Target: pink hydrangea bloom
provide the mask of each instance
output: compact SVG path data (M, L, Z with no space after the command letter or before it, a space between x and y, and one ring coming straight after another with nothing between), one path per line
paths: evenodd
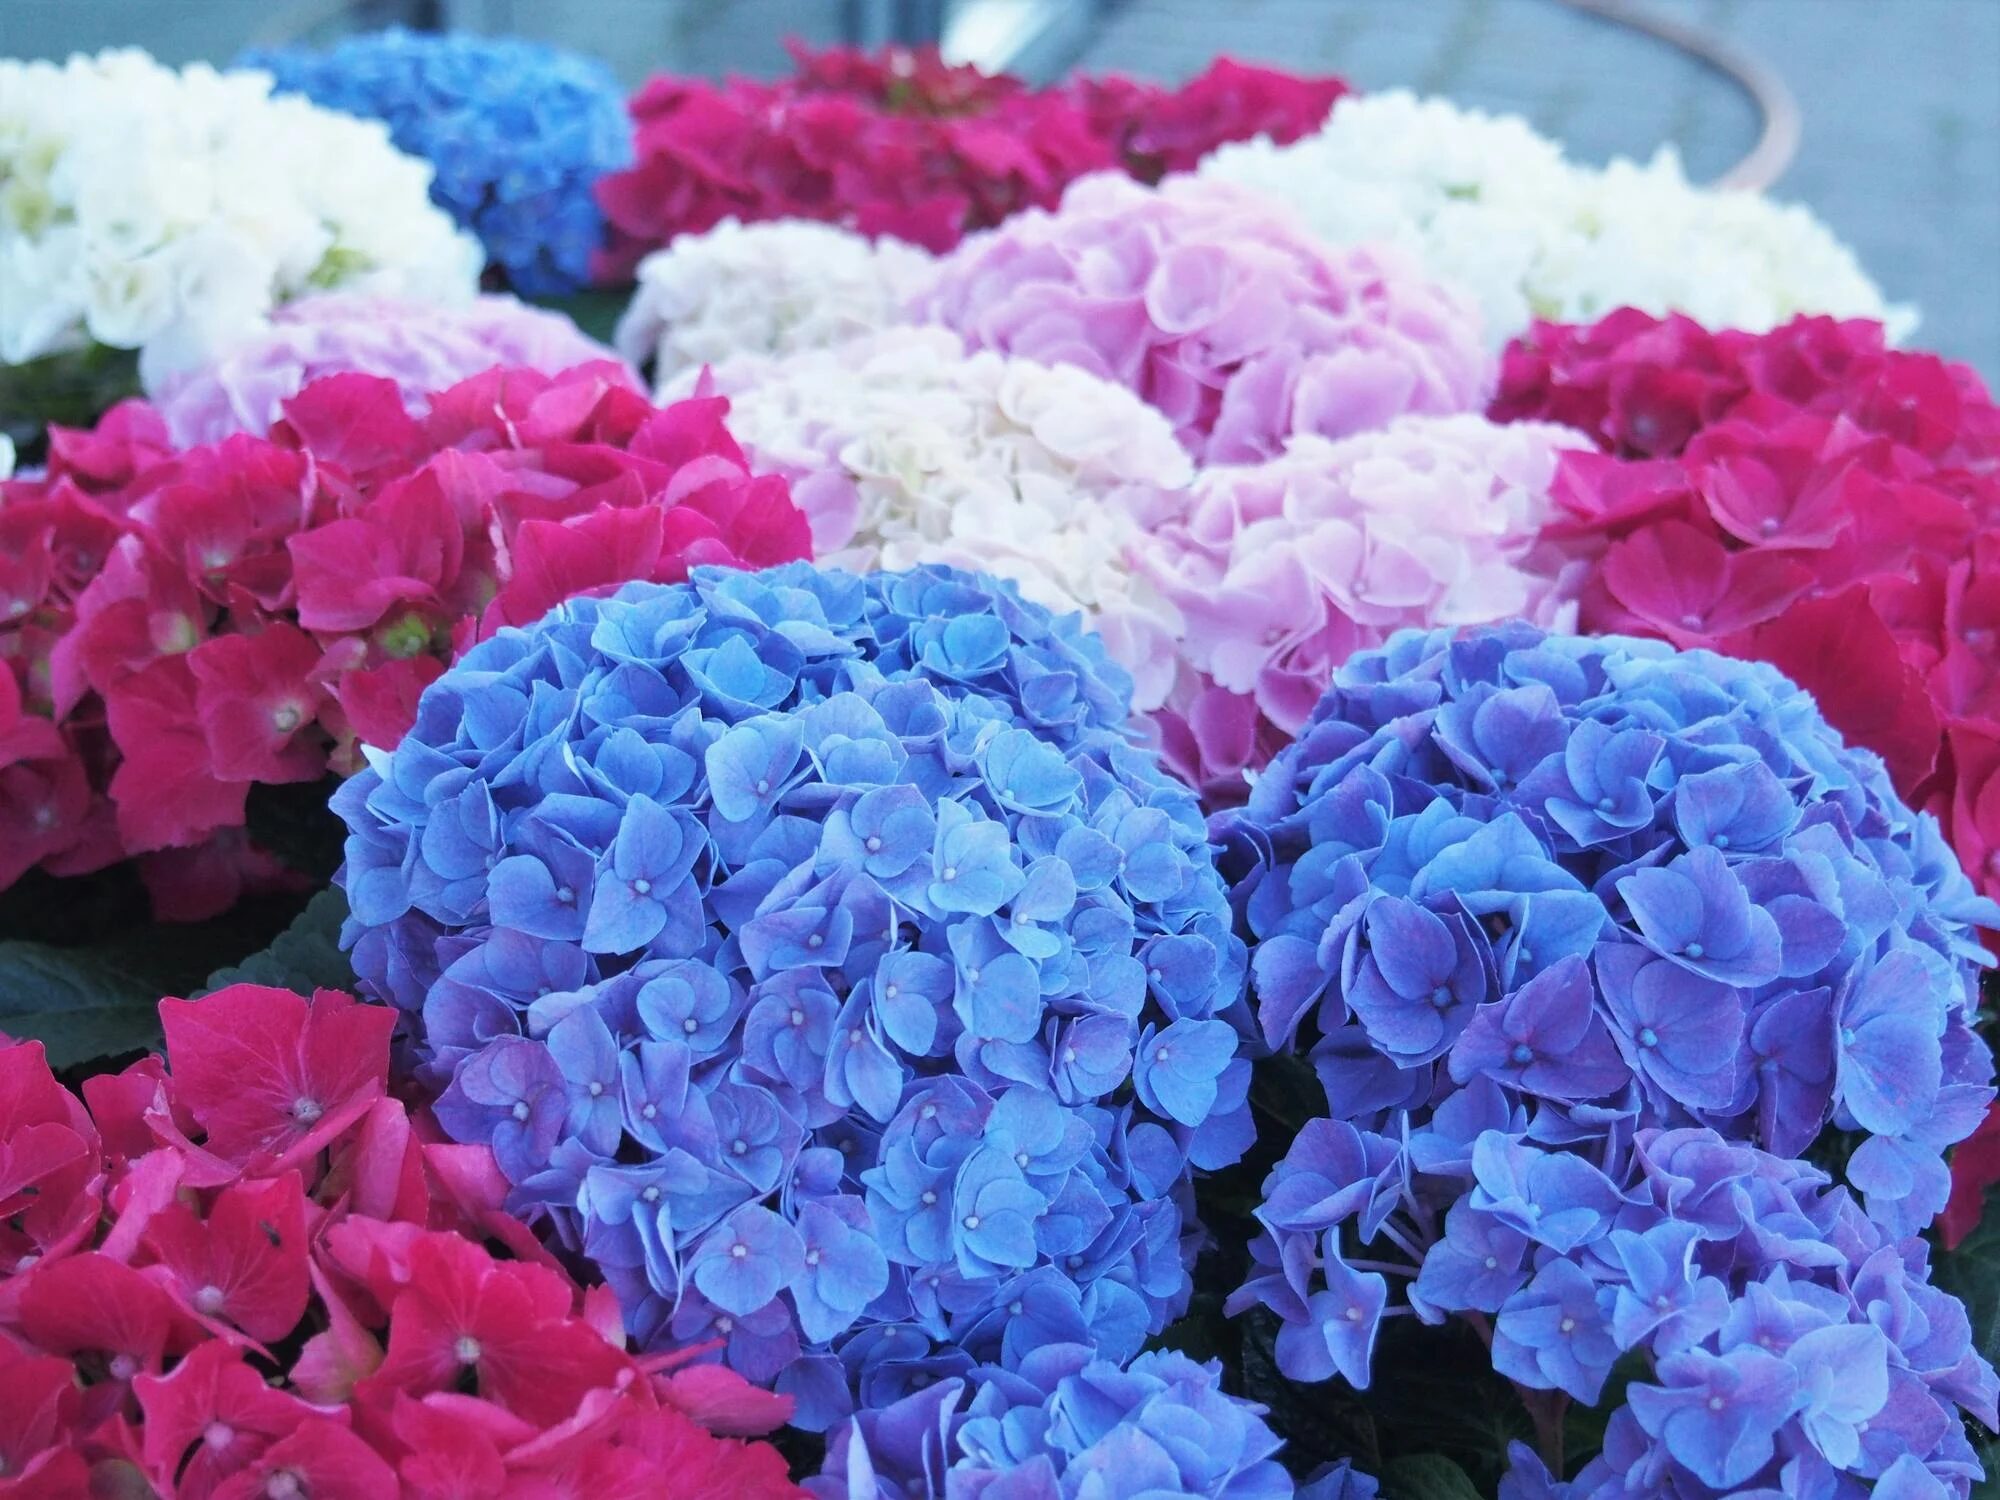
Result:
M327 295L304 299L278 310L259 331L237 342L209 363L169 377L150 393L177 445L185 447L217 442L240 431L263 437L281 414L282 404L313 380L336 374L366 374L396 382L412 415L421 416L426 393L444 390L496 366L524 367L550 374L597 361L616 362L636 390L639 383L611 350L583 334L568 317L495 294L449 305L419 305L357 295Z
M1218 802L1239 799L1245 778L1294 736L1344 660L1401 628L1472 625L1518 616L1566 630L1575 616L1573 578L1544 566L1535 539L1549 512L1559 450L1588 444L1582 435L1548 424L1495 425L1478 416L1402 417L1381 430L1333 442L1311 436L1296 437L1282 456L1257 465L1209 467L1197 480L1185 518L1160 527L1148 550L1146 565L1185 621L1174 688L1156 720L1169 764Z
M1228 184L1180 177L1152 189L1115 176L1097 174L1071 186L1057 211L1029 210L950 253L917 310L980 345L1050 364L1067 362L1128 386L1170 418L1188 449L1205 462L1253 462L1276 455L1293 433L1340 439L1408 413L1447 414L1481 410L1497 378L1474 308L1385 251L1324 249L1282 207Z

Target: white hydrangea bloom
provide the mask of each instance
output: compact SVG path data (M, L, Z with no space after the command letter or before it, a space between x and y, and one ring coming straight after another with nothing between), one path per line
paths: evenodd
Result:
M969 354L954 334L937 328L897 328L826 350L810 350L777 360L738 360L715 368L715 384L731 398L729 426L762 469L785 473L813 529L816 557L858 571L945 562L1015 580L1027 598L1058 611L1082 611L1135 678L1135 703L1156 707L1171 684L1179 616L1135 566L1146 531L1181 513L1193 467L1164 417L1125 389L1070 366L1051 367L986 351ZM665 395L686 395L699 376L687 370Z
M1493 116L1400 91L1343 100L1320 131L1282 148L1265 139L1223 147L1202 163L1200 174L1263 191L1290 204L1331 244L1390 243L1412 253L1435 279L1455 285L1478 301L1495 347L1524 330L1535 316L1583 323L1628 304L1658 314L1679 310L1710 326L1762 331L1804 311L1879 318L1898 336L1914 327L1914 314L1888 304L1849 250L1807 210L1753 194L1691 185L1671 148L1644 166L1623 159L1601 169L1568 162L1559 148L1515 116Z
M309 292L340 288L427 302L471 297L483 259L478 244L429 200L432 166L393 148L385 125L324 110L296 96L271 97L269 75L192 66L176 72L129 48L73 57L65 64L0 60L0 286L0 363L19 363L93 342L140 350L144 369L156 373L182 368L253 327L274 307Z
M874 242L844 229L809 221L783 220L747 225L728 219L705 233L681 236L639 264L635 295L618 323L614 341L621 354L635 365L653 365L655 382L663 388L685 371L743 356L781 356L832 346L903 322L903 308L926 286L933 272L934 258L921 248L891 239Z

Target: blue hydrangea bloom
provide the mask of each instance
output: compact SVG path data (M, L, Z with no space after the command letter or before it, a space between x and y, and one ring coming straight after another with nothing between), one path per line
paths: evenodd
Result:
M1010 1370L987 1366L859 1415L834 1435L822 1475L806 1483L815 1500L1158 1500L1168 1496L1225 1500L1294 1500L1294 1481L1273 1457L1281 1443L1263 1420L1264 1409L1222 1391L1220 1362L1199 1363L1176 1351L1148 1352L1122 1367L1077 1344L1038 1347ZM1343 1463L1296 1493L1318 1500L1370 1500L1377 1492L1372 1482Z
M1489 1331L1494 1367L1521 1387L1597 1404L1621 1358L1642 1353L1652 1376L1632 1384L1599 1463L1573 1481L1518 1460L1511 1492L1524 1495L1858 1494L1897 1466L1962 1497L1976 1473L1956 1408L1993 1420L1996 1381L1969 1343L1964 1309L1929 1285L1921 1231L1946 1201L1945 1148L1972 1132L1993 1096L1991 1054L1973 1032L1981 927L2000 923L1945 852L1935 822L1898 802L1875 756L1844 747L1808 698L1768 666L1620 638L1579 640L1506 625L1465 634L1406 632L1348 662L1300 736L1217 831L1252 960L1252 994L1264 1043L1309 1059L1328 1101L1266 1182L1252 1276L1229 1306L1276 1314L1278 1363L1292 1379L1369 1382L1375 1333L1384 1317L1477 1317ZM1849 1135L1841 1185L1802 1159L1832 1130Z
M409 1064L437 1092L436 1117L456 1140L490 1143L522 1211L602 1270L641 1340L657 1345L716 1340L751 1379L782 1381L811 1426L1050 1342L1081 1343L1123 1360L1186 1304L1193 1239L1189 1171L1231 1163L1249 1142L1246 963L1195 798L1126 737L1127 684L1093 635L1022 600L1011 586L936 567L859 578L797 564L759 574L701 568L687 585L630 585L610 599L580 599L477 646L423 695L412 733L342 788L350 942L365 989L407 1011Z
M630 163L632 147L623 94L608 67L597 59L534 42L461 33L422 34L392 29L345 38L324 53L295 48L252 51L238 62L273 74L278 91L298 93L329 109L385 121L398 148L434 164L433 200L479 238L508 287L527 296L562 295L590 284L592 259L602 239L602 219L594 195L597 179Z

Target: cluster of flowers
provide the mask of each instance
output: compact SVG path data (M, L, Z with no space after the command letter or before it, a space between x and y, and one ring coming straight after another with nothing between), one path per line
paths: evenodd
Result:
M979 346L1051 364L1070 364L1131 389L1167 416L1197 461L1229 463L1269 459L1295 433L1335 438L1380 426L1397 415L1477 412L1491 395L1495 372L1472 307L1424 278L1395 252L1326 249L1280 204L1226 184L1179 176L1154 189L1111 174L1075 183L1055 211L1030 209L944 258L918 310Z
M1262 1419L1263 1409L1224 1392L1220 1362L1199 1363L1176 1351L1146 1352L1122 1368L1077 1345L1054 1344L1032 1349L1012 1370L989 1366L937 1383L879 1409L862 1413L835 1436L823 1474L806 1485L817 1500L958 1500L1085 1496L1092 1500L1134 1500L1170 1496L1204 1500L1375 1500L1376 1486L1345 1463L1301 1489L1273 1456L1281 1442Z
M1581 587L1581 628L1642 634L1772 662L1811 693L1835 728L1882 755L1902 796L1941 819L1965 869L1991 894L2000 892L2000 677L1995 637L2000 513L2000 411L1972 370L1928 355L1885 350L1879 324L1800 318L1765 335L1707 331L1688 319L1625 311L1586 327L1540 325L1509 352L1494 416L1559 420L1590 434L1606 452L1566 454L1557 483L1557 513L1546 534L1553 548L1589 569Z
M274 97L266 74L167 69L137 50L74 57L65 65L0 59L0 238L6 247L7 296L0 297L0 363L17 364L95 344L139 350L148 373L176 369L255 326L273 307L315 290L349 289L429 302L471 296L480 266L479 246L428 200L432 174L427 164L397 151L380 123L357 120L296 98Z
M1173 89L1119 75L1077 76L1062 87L1090 119L1093 132L1110 142L1123 169L1138 181L1154 184L1170 173L1191 171L1222 144L1260 139L1287 145L1324 123L1336 103L1350 92L1345 81L1333 76L1298 76L1220 56L1201 74Z
M320 380L292 399L271 435L171 453L157 415L137 404L116 410L94 433L55 433L50 470L0 486L0 531L8 537L0 602L0 655L11 670L0 733L0 886L42 861L59 874L95 868L126 854L188 846L241 826L250 784L304 781L357 763L356 740L393 745L411 721L418 693L458 650L502 625L534 619L561 599L635 579L681 579L693 563L759 565L807 555L810 535L781 478L752 476L724 425L726 402L710 396L658 410L616 365L551 375L496 368L433 396L422 418L410 416L394 383L352 374Z
M632 147L622 94L609 68L599 60L525 40L458 33L422 34L394 29L346 38L325 53L289 47L248 53L240 65L270 72L279 92L303 95L324 108L386 123L396 147L433 165L432 199L484 244L490 267L512 289L533 297L565 293L588 284L604 232L594 192L601 176L630 164Z
M685 234L639 263L636 289L618 324L614 340L620 353L635 366L649 367L658 388L705 366L756 357L778 357L830 348L902 323L906 308L928 284L934 258L920 248L889 238L872 241L853 232L806 220L786 219L746 225L730 219L705 232Z
M1561 450L1587 441L1566 428L1528 421L1502 426L1476 416L1408 417L1334 443L1304 435L1265 463L1204 469L1175 514L1161 507L1137 564L1179 618L1173 658L1162 665L1172 685L1156 718L1166 763L1216 804L1242 800L1246 778L1293 739L1343 662L1402 627L1481 625L1515 616L1567 629L1574 623L1573 579L1538 554L1536 537L1553 512L1550 492Z
M817 556L840 565L897 567L930 560L996 571L1051 608L1081 608L1135 681L1135 708L1153 714L1171 766L1216 801L1240 800L1245 778L1296 731L1341 659L1404 624L1477 624L1517 615L1566 625L1574 568L1535 541L1550 513L1556 449L1589 441L1549 425L1497 426L1477 416L1497 375L1468 310L1389 260L1328 253L1255 195L1183 178L1154 189L1104 174L1075 185L1054 212L1031 210L940 258L821 224L727 224L649 257L620 339L634 362L653 360L663 397L693 389L699 362L741 350L717 375L735 403L737 431L761 463L783 471L814 522ZM1188 462L1160 420L1208 466L1187 494Z
M411 1015L416 1076L439 1093L437 1119L456 1140L491 1144L517 1204L604 1274L643 1345L723 1338L731 1366L796 1397L796 1423L813 1428L1048 1343L1087 1343L1107 1359L1126 1360L1186 1305L1193 1238L1188 1172L1234 1161L1249 1140L1248 1061L1236 1057L1245 964L1194 797L1125 739L1126 683L1094 637L989 580L936 567L861 577L798 565L757 574L698 568L691 582L576 601L479 645L424 695L412 733L334 795L347 828L348 938L365 985Z
M953 334L938 328L898 328L830 350L722 365L712 377L731 402L731 426L759 470L783 475L813 528L815 560L859 572L940 563L987 572L1016 581L1024 597L1057 613L1081 610L1117 662L1133 673L1135 707L1156 709L1171 684L1179 618L1138 565L1148 529L1179 513L1193 469L1164 418L1127 390L1069 365L1051 367L986 351L968 354Z
M1993 1096L1991 1054L1975 1034L1977 925L2000 925L2000 910L1971 890L1932 820L1899 804L1876 757L1845 748L1805 695L1769 667L1637 640L1560 638L1517 624L1468 634L1407 632L1347 663L1299 738L1220 827L1237 910L1251 938L1257 1023L1273 1050L1307 1048L1330 1113L1306 1125L1265 1185L1255 1276L1232 1301L1277 1315L1279 1365L1291 1378L1368 1384L1376 1329L1391 1312L1471 1318L1489 1338L1495 1368L1522 1389L1597 1404L1621 1354L1645 1353L1597 1460L1567 1488L1543 1484L1530 1495L1699 1496L1742 1491L1843 1494L1841 1474L1882 1480L1892 1494L1965 1496L1978 1470L1954 1408L1995 1423L1995 1375L1971 1347L1964 1308L1928 1284L1919 1232L1946 1201L1943 1149L1971 1132ZM1853 1137L1843 1171L1860 1201L1805 1161L1828 1125Z
M1636 632L1773 662L1812 693L1835 727L1883 756L1902 796L1938 816L1964 868L1988 894L2000 894L2000 678L1993 605L2000 529L2000 410L1972 370L1928 355L1887 350L1879 324L1802 318L1760 335L1626 310L1588 326L1538 325L1508 351L1493 414L1500 419L1554 418L1588 433L1605 452L1565 458L1549 546L1570 567L1583 560L1582 627ZM2000 1115L1956 1158L1946 1240L1956 1242L1980 1220L1984 1189L2000 1178Z
M1586 322L1626 305L1658 313L1681 311L1715 325L1762 331L1800 312L1894 319L1902 332L1915 318L1889 309L1850 251L1803 207L1775 203L1762 195L1690 185L1670 147L1645 166L1621 159L1599 169L1574 164L1516 115L1489 116L1400 91L1349 100L1333 111L1324 128L1288 146L1262 140L1221 147L1199 167L1204 177L1257 189L1298 208L1311 229L1332 246L1388 245L1413 254L1427 273L1476 300L1495 348L1526 328L1533 317Z
M648 251L726 220L814 219L939 250L1028 206L1051 206L1071 182L1088 173L1123 168L1148 180L1191 165L1222 142L1266 133L1288 141L1315 127L1345 89L1337 80L1306 80L1225 61L1177 91L1112 78L1035 91L1016 78L943 63L934 50L889 49L875 56L839 49L816 54L795 48L796 75L771 83L656 77L632 99L635 164L601 179L598 196L613 231L600 279L622 280Z
M201 363L153 382L147 394L176 446L185 448L217 443L238 432L261 437L281 418L285 402L314 381L337 374L364 374L394 381L413 417L424 415L430 396L497 366L557 374L577 366L616 359L610 350L583 335L569 318L495 294L460 303L428 305L350 294L305 297L275 312L264 327L232 343Z
M81 1099L56 1082L39 1044L0 1045L0 1407L0 1483L9 1494L71 1500L113 1493L225 1500L272 1497L675 1493L707 1500L777 1500L798 1495L775 1448L718 1438L766 1433L785 1418L785 1403L713 1366L629 1355L614 1304L578 1289L502 1206L505 1188L485 1151L446 1143L386 1091L393 1012L323 990L308 1001L290 992L240 984L200 1000L160 1003L169 1052L84 1081Z
M854 568L942 561L1012 577L1035 602L1084 612L1135 681L1134 707L1153 714L1171 766L1216 801L1240 800L1245 781L1302 723L1340 660L1405 624L1481 624L1515 615L1566 625L1574 568L1535 541L1549 517L1558 448L1590 446L1587 437L1542 423L1495 424L1475 415L1495 376L1469 319L1440 296L1357 255L1337 264L1244 195L1183 180L1155 190L1106 176L1076 186L1052 215L1036 210L940 259L810 223L728 225L651 257L620 339L635 362L654 357L664 397L695 389L695 356L746 350L715 373L733 403L735 430L761 464L783 471L813 522L819 558ZM1167 423L1211 462L1195 481ZM908 324L930 314L960 333Z

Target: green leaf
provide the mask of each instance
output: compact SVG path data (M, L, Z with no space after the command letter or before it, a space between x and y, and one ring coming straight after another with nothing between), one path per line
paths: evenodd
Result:
M1191 1298L1188 1312L1148 1342L1148 1349L1172 1349L1200 1361L1222 1359L1227 1366L1237 1363L1235 1342L1230 1324L1223 1312L1224 1298L1217 1293L1196 1291Z
M111 959L85 951L57 948L33 942L0 941L0 1031L16 1038L42 1041L53 1067L60 1069L101 1057L156 1046L160 1038L156 1006L161 994L155 982Z
M1940 1251L1934 1256L1932 1283L1958 1298L1964 1305L1969 1316L1974 1347L1990 1361L2000 1354L2000 1191L1988 1190L1984 1205L1984 1215L1976 1229L1953 1251Z
M1433 1454L1402 1457L1390 1462L1380 1475L1382 1500L1482 1500L1479 1492L1465 1472L1449 1458Z
M15 366L0 365L0 432L15 439L21 464L38 463L46 458L44 426L51 423L71 427L88 427L120 400L140 394L136 353L92 344L83 349L51 354Z
M253 784L246 802L246 831L252 843L273 855L288 868L322 885L331 879L342 863L346 826L329 808L329 799L342 783L339 777L329 776L317 782L277 785Z
M538 305L566 315L586 334L602 342L610 343L618 320L632 295L632 287L593 289L565 296L537 299Z
M0 900L0 933L34 934L34 939L0 939L0 1032L43 1041L56 1068L74 1068L159 1044L156 1005L160 998L192 994L216 965L270 941L300 912L300 899L292 894L247 899L219 917L200 922L170 923L148 921L150 903L129 864L88 877L57 879L30 877Z
M1970 1493L1970 1500L2000 1500L2000 1439L1995 1439L1975 1423L1967 1422L1967 1434L1986 1476L1974 1485Z
M240 982L293 990L308 995L317 987L353 991L356 977L347 956L339 947L339 933L349 910L342 891L331 887L316 894L297 918L264 949L209 975L203 994Z

